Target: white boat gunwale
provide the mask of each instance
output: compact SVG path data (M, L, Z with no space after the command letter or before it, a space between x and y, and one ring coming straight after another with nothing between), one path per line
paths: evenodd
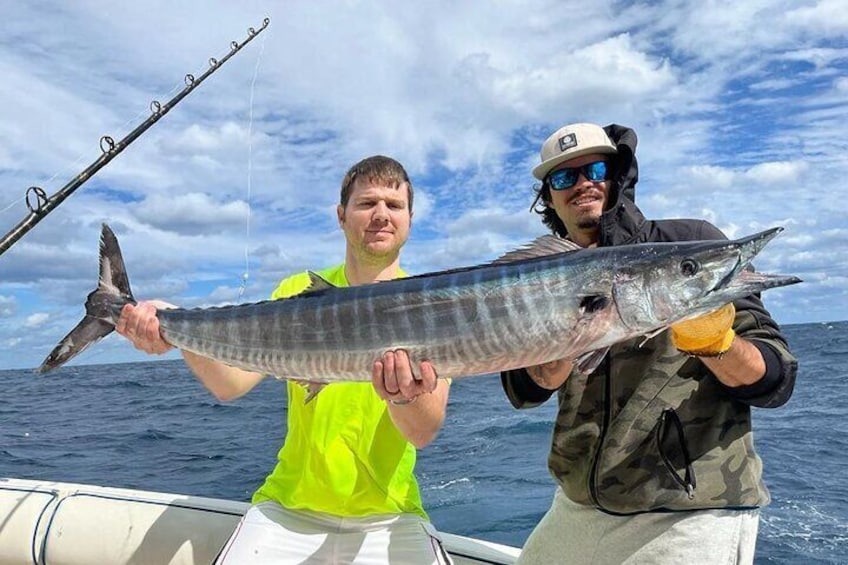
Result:
M231 500L84 484L0 477L0 565L71 563L100 563L104 565L129 565L133 563L180 565L211 564L250 503ZM456 565L512 565L520 552L517 548L475 538L440 532L444 546Z

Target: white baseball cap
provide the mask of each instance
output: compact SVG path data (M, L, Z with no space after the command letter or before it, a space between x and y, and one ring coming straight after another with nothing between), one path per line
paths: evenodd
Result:
M563 162L588 154L596 153L603 154L617 154L617 149L605 132L602 127L591 123L577 123L564 126L546 139L541 148L541 163L533 169L532 173L538 180L543 180L550 171Z

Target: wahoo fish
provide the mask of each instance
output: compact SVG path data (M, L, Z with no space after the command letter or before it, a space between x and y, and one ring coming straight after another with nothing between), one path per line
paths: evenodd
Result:
M754 273L748 264L783 228L774 228L741 239L668 243L652 243L584 249L553 235L545 236L491 263L354 287L336 288L313 273L308 291L292 298L220 307L158 310L161 336L173 346L244 369L319 386L338 381L369 381L371 364L387 350L405 349L414 363L431 360L440 377L455 378L531 366L563 358L575 359L582 370L591 372L612 344L637 337L656 335L677 321L703 314L741 297L800 282L797 277ZM100 243L100 275L98 287L87 297L85 318L52 350L39 369L41 373L58 367L112 331L125 303L135 303L118 242L112 230L104 223Z

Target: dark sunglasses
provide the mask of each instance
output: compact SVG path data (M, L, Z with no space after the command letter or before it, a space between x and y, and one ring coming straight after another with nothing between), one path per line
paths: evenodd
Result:
M577 183L579 175L582 173L585 178L592 182L597 182L609 180L609 168L607 162L603 161L596 161L579 167L559 169L551 173L547 176L546 181L552 190L559 191L568 189L572 187Z

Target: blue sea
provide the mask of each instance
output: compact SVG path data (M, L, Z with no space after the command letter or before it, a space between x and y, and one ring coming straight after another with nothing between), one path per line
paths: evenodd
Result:
M189 494L246 501L272 467L286 430L284 383L269 378L242 400L219 404L177 360L143 363L67 367L45 376L26 370L0 371L0 476L50 480ZM774 501L762 512L756 563L848 563L848 387L848 322L786 326L785 331L801 365L794 396L785 407L755 412L755 445L765 462L765 477ZM508 403L495 376L454 380L446 425L435 442L419 453L418 473L424 500L435 526L444 531L520 546L548 507L555 486L545 467L556 404L553 400L535 410L515 411Z

